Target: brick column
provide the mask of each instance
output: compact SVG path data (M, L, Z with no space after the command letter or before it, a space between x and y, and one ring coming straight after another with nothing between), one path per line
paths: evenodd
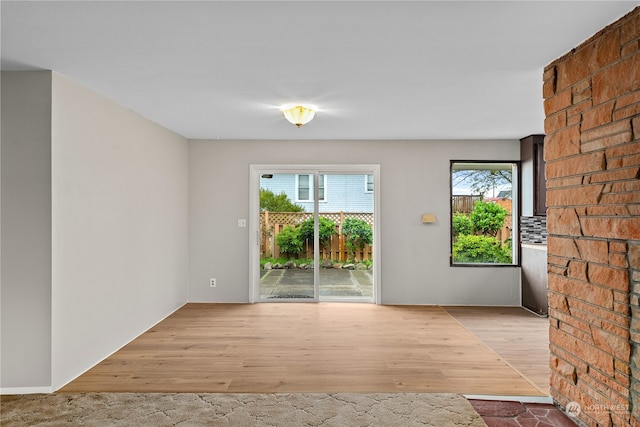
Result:
M544 94L545 102L545 152L547 187L548 267L551 367L551 394L562 407L574 401L580 405L580 421L590 426L609 426L640 425L640 362L640 328L639 285L640 232L640 7L544 68Z
M640 241L629 242L629 260L631 276L631 288L630 301L632 316L630 331L630 335L633 351L631 363L631 408L634 425L639 425L638 420L640 420Z

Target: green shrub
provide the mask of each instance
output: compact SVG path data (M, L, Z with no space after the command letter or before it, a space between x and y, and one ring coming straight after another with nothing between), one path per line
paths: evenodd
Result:
M452 218L453 234L454 238L460 235L467 235L472 233L473 225L471 220L468 215L456 211Z
M319 239L321 247L326 247L329 243L332 236L337 234L335 222L325 217L319 217ZM314 231L314 218L310 218L304 221L299 224L300 236L303 241L309 239L307 240L313 241Z
M366 244L373 244L373 231L371 226L364 220L353 218L346 218L342 226L342 233L345 238L345 243L350 257L353 257L356 250L362 250Z
M495 236L499 230L503 227L508 211L496 203L479 201L474 206L474 208L469 217L472 223L473 232L491 236Z
M301 238L299 228L291 226L285 226L276 237L276 241L280 252L289 256L296 256L302 251L303 247L303 239Z
M453 261L457 263L503 263L508 264L512 262L511 253L510 249L501 245L501 243L494 237L478 235L459 235L456 241L453 245Z
M291 257L282 256L277 258L270 257L266 258L260 258L260 268L263 269L266 263L271 263L272 265L278 263L282 265L291 260ZM297 265L304 264L313 265L313 259L306 259L297 257L296 262Z

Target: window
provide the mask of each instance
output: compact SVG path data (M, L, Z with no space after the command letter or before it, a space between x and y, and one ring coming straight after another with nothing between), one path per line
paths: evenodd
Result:
M365 193L372 193L374 189L374 179L373 175L365 175Z
M296 182L297 190L296 188L297 201L305 202L306 201L313 201L313 175L303 174L305 175L296 175ZM326 175L319 175L319 185L318 189L319 195L319 201L325 201L326 179Z
M310 194L311 196L311 185L310 183L312 180L310 175L298 175L298 182L297 197L299 201L307 201L311 199Z
M490 162L456 161L451 163L451 264L456 266L481 265L517 265L517 238L514 244L513 236L517 236L518 216L517 210L518 206L517 196L518 192L518 162Z
M319 192L318 196L318 200L321 201L325 201L326 199L325 195L326 181L326 176L324 175L319 175L318 184L318 192Z

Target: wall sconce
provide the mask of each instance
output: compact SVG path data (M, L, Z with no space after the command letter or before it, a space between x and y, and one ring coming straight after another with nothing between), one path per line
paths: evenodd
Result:
M291 123L298 127L298 128L309 122L314 118L316 109L318 109L314 106L308 105L288 105L286 106L280 107L286 119Z

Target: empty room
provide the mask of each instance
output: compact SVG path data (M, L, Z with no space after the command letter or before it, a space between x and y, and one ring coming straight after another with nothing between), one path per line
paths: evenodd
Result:
M509 425L519 416L557 417L556 422L596 426L639 425L638 365L640 274L640 13L638 1L191 1L37 2L1 1L1 242L0 387L3 425L54 423L190 425ZM502 420L490 410L492 402L515 410Z

